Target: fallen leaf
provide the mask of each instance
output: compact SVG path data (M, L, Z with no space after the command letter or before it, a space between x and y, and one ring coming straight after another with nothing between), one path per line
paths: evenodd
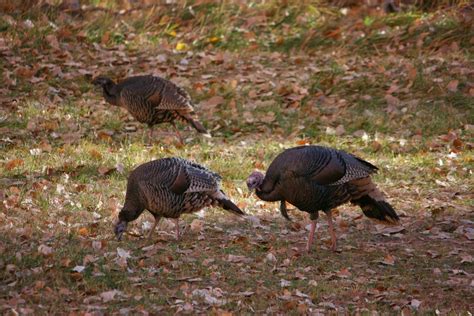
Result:
M408 73L407 73L409 80L413 81L416 78L417 74L417 69L411 65L409 65L407 66L408 70Z
M218 298L223 296L222 295L222 291L218 288L212 288L210 289L195 289L192 293L193 296L200 297L204 299L206 303L207 303L211 305L222 305L226 303L226 300Z
M447 86L447 89L452 92L456 92L458 90L458 86L459 82L458 80L453 80L449 82Z
M45 37L46 40L52 48L59 51L60 49L59 43L57 38L54 34L50 34Z
M388 254L387 254L382 261L379 262L385 265L387 265L394 266L395 262L395 258L392 255Z
M338 136L340 136L344 134L345 134L346 130L345 132L345 129L343 125L338 125L335 130L335 134Z
M98 132L97 135L98 138L103 141L108 141L112 140L112 138L111 136L115 133L112 131L106 130L102 130ZM125 129L127 130L127 125ZM135 129L136 131L136 126Z
M250 262L252 261L252 259L244 256L235 255L229 254L227 258L227 262L228 261L232 263Z
M11 170L24 164L24 161L21 159L15 159L11 160L6 163L5 162L4 168L7 170Z
M204 279L201 278L191 277L181 277L176 279L178 281L195 282L200 282Z
M468 254L463 254L459 256L461 257L461 263L472 263L473 261L473 256L472 256Z
M90 154L92 158L99 160L102 160L102 155L99 151L95 149L91 149L89 152L89 154Z
M191 222L190 227L191 231L198 233L202 231L204 226L204 222L203 221L198 219L195 219Z
M266 255L265 261L266 260L268 262L276 262L277 260L274 254L270 252Z
M472 228L466 228L465 231L464 236L469 240L474 240L474 229Z
M117 295L121 295L122 293L121 291L117 290L112 290L110 291L102 292L100 295L100 296L105 303L110 301L114 300L115 296Z
M378 152L382 147L382 145L378 142L374 140L375 141L372 141L370 145L372 149L374 152Z
M393 96L389 94L387 94L386 96L385 94L385 99L388 105L391 106L397 106L400 102L400 100L396 97Z
M387 235L399 233L404 231L406 229L402 226L386 226L381 224L377 224L376 226L377 234L380 234Z
M296 144L301 146L303 145L307 145L311 144L311 141L308 139L301 139L297 141Z
M83 275L81 273L77 272L72 272L70 275L73 280L75 281L79 281L83 279Z
M326 127L325 133L328 135L336 135L336 129L333 128L333 127L327 126L329 127Z
M422 302L416 299L412 299L410 305L412 308L417 309L418 309Z
M351 276L351 272L347 269L349 268L344 268L339 271L338 271L336 275L340 278L347 278Z
M80 265L82 266L77 265L79 266L75 266L72 270L72 271L80 273L84 271L85 270L85 266Z
M392 84L386 92L387 96L388 95L394 94L393 93L398 91L400 87L398 85L394 84Z
M52 255L53 251L54 250L50 247L46 245L43 244L38 247L38 252L44 256L48 256Z
M291 285L291 282L287 280L281 279L280 282L280 286L283 287L287 287Z
M435 258L439 256L440 255L436 252L431 250L428 250L427 252L430 256L431 258Z
M304 303L300 303L297 308L298 309L296 309L299 315L304 315L308 314L308 305Z
M75 142L79 140L82 136L82 134L77 132L69 132L71 133L67 133L61 134L62 141L63 140L66 144L70 144Z
M184 51L188 49L188 48L187 44L180 42L179 41L176 45L175 49L178 51Z
M98 241L96 240L92 242L92 245L93 249L98 250L102 249L102 245L103 246L101 241Z
M245 292L240 292L232 294L234 296L242 296L249 297L253 295L254 294L256 293L252 291L243 291Z
M121 258L122 258L126 259L131 258L130 251L128 251L124 249L118 247L117 250L117 255Z
M246 219L251 223L254 228L261 227L262 227L261 223L259 218L255 216L249 216L251 215L247 216L246 215Z
M267 112L262 118L261 116L261 121L268 124L273 122L274 120L275 122L276 117L274 112Z
M121 174L123 174L125 169L123 164L122 163L118 163L115 165L115 169Z
M216 95L207 100L203 102L202 101L202 106L206 107L207 108L213 108L225 102L225 99L221 96Z
M17 266L16 266L12 264L8 264L6 267L6 272L11 273L17 270Z
M322 302L318 304L320 305L318 306L334 309L336 309L335 303L334 305L332 302Z
M89 235L89 231L88 228L84 227L80 228L78 231L79 235L83 236L84 237L88 236Z
M102 175L109 175L117 169L113 167L112 168L105 166L101 166L98 168L98 172Z
M303 293L297 289L296 288L295 295L296 296L302 298L310 298L310 296L306 294Z
M285 311L295 310L297 308L298 302L295 300L291 300L284 302L283 307Z

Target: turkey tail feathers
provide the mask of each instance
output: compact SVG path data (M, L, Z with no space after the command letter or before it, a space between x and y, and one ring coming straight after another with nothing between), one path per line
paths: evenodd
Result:
M366 195L354 202L360 206L364 214L365 215L370 218L382 221L382 222L390 224L398 224L399 220L399 217L391 205L385 201L381 200L376 200L369 196L370 195Z
M187 115L183 116L183 118L189 123L200 133L207 137L212 137L202 124L198 121Z
M349 190L352 197L352 203L359 205L364 213L367 217L381 221L387 224L398 224L399 218L392 206L386 202L384 195L375 185L369 176L361 179L353 180L350 183Z
M223 209L231 212L237 215L242 216L246 214L236 205L231 201L227 199L223 198L219 198L221 199L217 199L217 200L219 203L223 208Z
M200 122L191 119L190 122L191 124L197 131L205 136L211 137L210 133L208 132Z

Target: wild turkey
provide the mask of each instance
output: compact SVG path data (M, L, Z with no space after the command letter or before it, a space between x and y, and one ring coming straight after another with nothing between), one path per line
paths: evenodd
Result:
M142 123L148 124L150 131L149 139L152 140L153 129L153 125L168 122L172 124L181 142L183 141L175 125L174 121L178 119L190 124L199 132L210 138L210 135L200 122L197 120L189 94L183 89L171 82L160 77L147 75L149 76L141 76L129 77L117 84L109 78L101 76L93 80L92 83L102 87L105 100L110 104L126 108L135 119Z
M161 217L176 219L176 228L177 238L179 238L179 232L178 219L181 214L196 212L207 206L216 205L237 215L245 215L233 202L232 203L220 188L219 183L222 177L198 164L179 158L172 157L151 161L141 165L131 172L128 181L124 206L120 212L114 231L119 241L125 231L128 223L137 219L146 208L155 217L155 222L150 232L150 237Z
M247 185L250 190L255 190L258 197L265 201L280 201L280 210L282 215L290 221L286 207L287 201L299 209L309 213L312 223L306 247L307 252L311 247L319 211L326 213L328 217L329 230L331 235L331 249L336 250L336 238L331 213L332 209L344 203L349 202L359 205L366 216L387 223L397 223L400 219L390 204L385 200L383 195L371 180L370 175L379 169L365 160L340 150L319 146L301 146L285 150L279 154L270 165L265 176L259 172L254 172L247 178Z

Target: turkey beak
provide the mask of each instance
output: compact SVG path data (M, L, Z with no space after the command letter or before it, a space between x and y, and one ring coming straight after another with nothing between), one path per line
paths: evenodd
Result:
M100 87L105 83L100 79L102 78L97 78L93 80L92 81L91 83L96 86Z
M116 237L118 241L122 241L121 240L123 236L123 230L122 232L118 232L116 233Z
M116 225L114 229L115 234L118 241L121 241L123 235L126 229L127 223L128 222L123 221L119 221Z
M246 184L249 191L252 192L255 188L253 184L249 179L247 182L246 180Z

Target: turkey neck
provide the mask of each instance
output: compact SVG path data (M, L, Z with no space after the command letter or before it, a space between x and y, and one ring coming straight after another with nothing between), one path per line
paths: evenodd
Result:
M278 192L274 191L269 192L257 191L256 190L256 194L261 200L266 201L272 202L273 201L279 201L281 200L281 196Z
M277 189L277 185L276 181L269 181L266 177L256 192L256 194L261 200L268 201L277 201L282 200L282 197L280 193Z
M109 84L103 86L103 93L105 100L109 103L113 105L118 105L118 97L117 97L119 93L118 92L117 85L113 83L109 83Z

